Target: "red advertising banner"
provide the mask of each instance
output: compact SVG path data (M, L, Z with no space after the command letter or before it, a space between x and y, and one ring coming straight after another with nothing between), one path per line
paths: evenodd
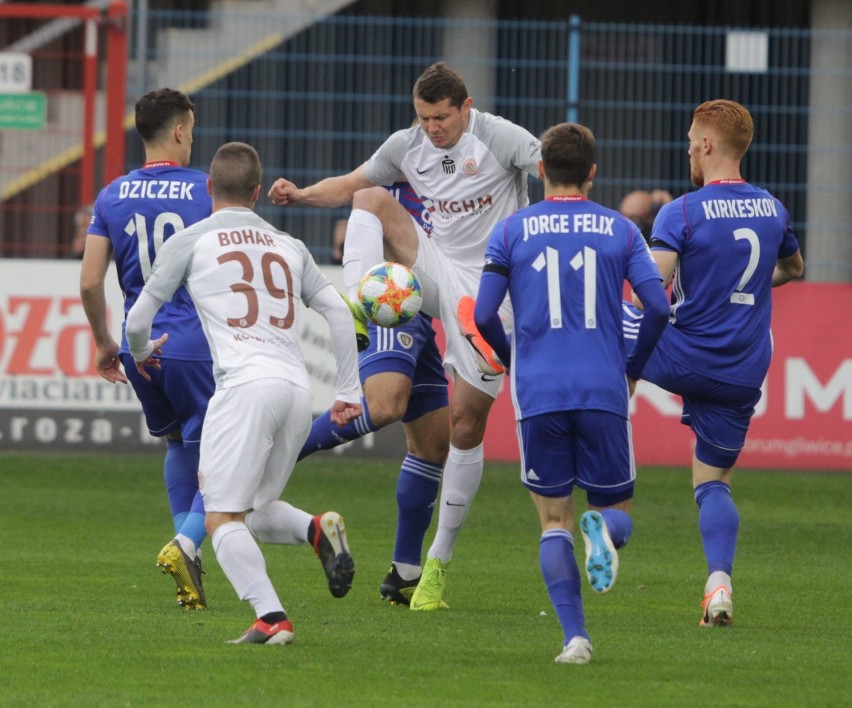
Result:
M101 378L94 368L95 347L79 294L80 260L0 259L0 450L42 450L59 451L84 450L135 451L157 450L162 441L149 435L138 401L130 385L112 384ZM323 412L334 401L336 390L336 366L329 339L327 323L317 313L304 308L299 316L301 344L312 382L314 415ZM404 457L406 444L402 426L392 426L334 450L336 454ZM123 299L113 267L105 278L108 316L114 338L119 341L123 319ZM339 287L342 276L341 267L326 267L325 272Z
M130 386L110 385L93 371L94 346L79 297L79 261L72 261L0 259L0 449L148 449L158 442L147 433L139 404ZM773 328L775 347L772 365L738 466L775 469L819 469L852 470L852 329L844 319L852 298L852 284L792 283L774 290ZM681 399L641 381L631 404L636 463L642 465L688 465L692 457L692 432L680 423ZM320 316L306 309L299 331L314 390L314 414L324 411L334 398L336 376L325 323ZM519 461L513 411L507 389L496 400L484 439L487 459ZM390 426L380 434L339 449L342 454L402 455L406 446L400 426ZM123 318L122 298L113 272L107 276L108 313L117 338ZM340 268L324 269L335 282L340 279Z
M852 285L807 283L791 283L773 291L773 332L775 349L769 373L763 387L764 393L752 422L744 450L737 463L738 467L781 469L823 469L852 470L852 329L845 318L852 299ZM690 429L680 423L681 398L641 381L631 405L636 464L685 466L691 464L693 439ZM493 408L485 438L486 457L498 460L519 460L513 412L508 391L502 391Z

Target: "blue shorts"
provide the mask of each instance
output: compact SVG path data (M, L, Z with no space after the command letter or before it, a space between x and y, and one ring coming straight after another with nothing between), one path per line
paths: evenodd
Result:
M656 348L642 374L642 378L651 382L663 389L681 396L683 400L681 423L691 427L696 437L695 455L698 460L708 465L724 469L733 467L744 445L751 419L761 395L760 388L734 385L721 382L702 375L686 371L681 364L674 362L663 349Z
M403 374L412 381L412 389L403 422L410 422L433 410L448 406L448 384L443 367L442 359L437 346L431 317L421 313L404 325L394 328L383 328L369 322L370 346L359 355L359 370L362 384L371 376L381 373L391 372Z
M202 428L209 400L215 391L212 362L192 361L161 358L159 371L147 369L152 381L146 381L137 371L131 354L121 353L120 358L126 374L141 404L150 434L156 437L162 437L173 431L179 431L185 444L196 445L200 443Z
M562 497L571 495L574 484L587 492L588 502L595 506L610 506L633 497L635 471L629 419L609 412L594 410L576 410L543 414L518 421L518 434L521 451L521 481L526 488L539 495L547 497Z

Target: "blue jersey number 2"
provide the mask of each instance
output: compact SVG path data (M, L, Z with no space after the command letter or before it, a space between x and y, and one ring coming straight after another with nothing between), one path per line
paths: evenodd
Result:
M754 293L742 292L752 277L758 265L760 254L760 244L758 236L752 229L746 228L739 228L732 233L736 241L745 239L750 246L749 260L735 291L730 297L730 302L734 304L755 305Z

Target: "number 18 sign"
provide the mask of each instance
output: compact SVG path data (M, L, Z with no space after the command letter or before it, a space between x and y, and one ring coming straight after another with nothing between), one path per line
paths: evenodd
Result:
M31 91L32 85L32 58L28 53L8 52L0 52L0 93L25 93Z

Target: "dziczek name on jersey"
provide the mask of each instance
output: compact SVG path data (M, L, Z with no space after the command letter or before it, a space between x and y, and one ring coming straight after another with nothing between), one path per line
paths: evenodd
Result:
M119 198L124 199L164 199L193 200L192 190L195 184L178 180L128 180L120 183Z
M613 236L613 226L616 218L600 214L588 213L578 213L574 214L542 214L528 217L523 219L524 233L524 242L531 236L554 233L594 233Z

